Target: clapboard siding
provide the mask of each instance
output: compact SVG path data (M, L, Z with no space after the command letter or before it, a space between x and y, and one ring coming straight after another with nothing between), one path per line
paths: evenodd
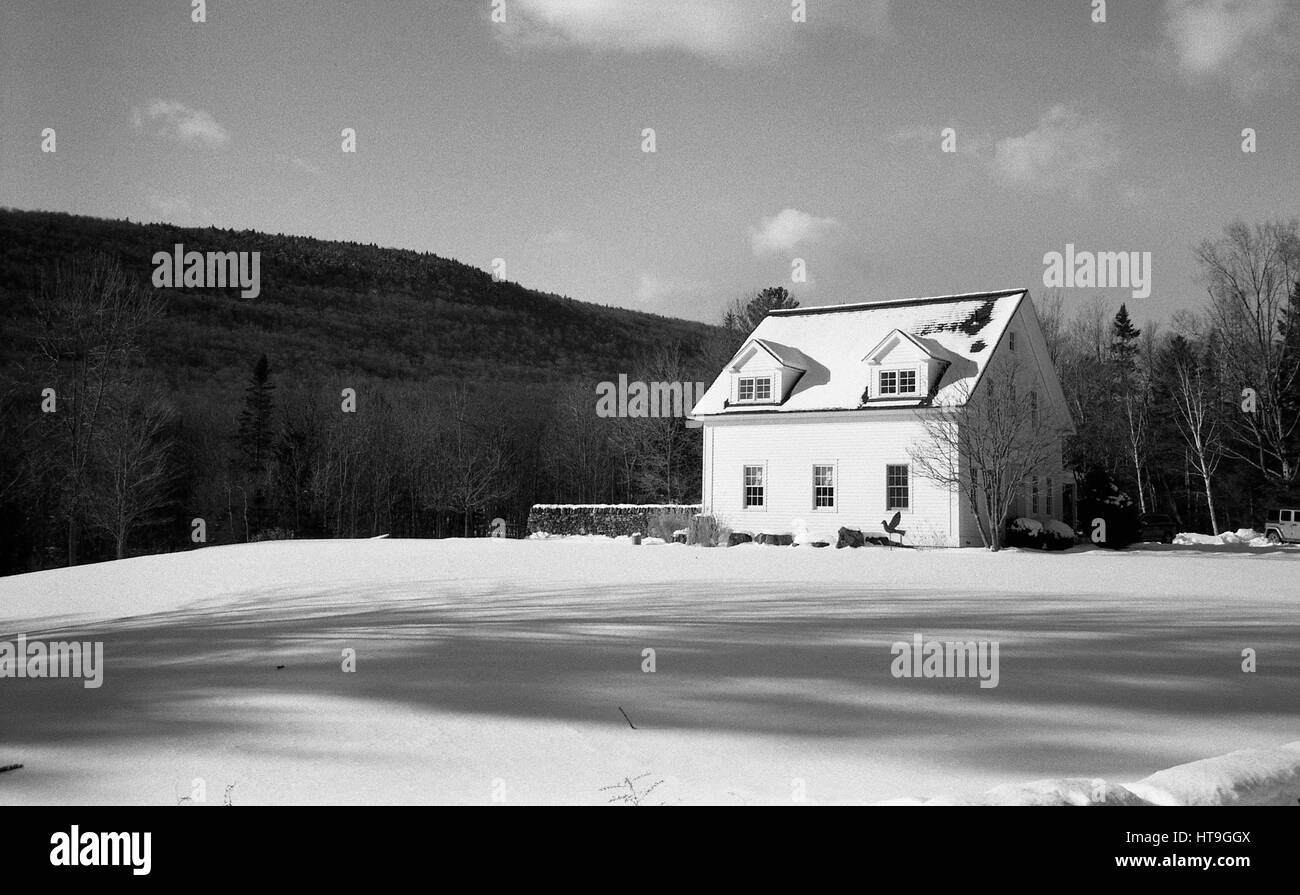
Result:
M793 530L796 520L803 520L813 535L833 539L840 526L879 532L882 522L893 516L886 503L886 465L903 464L911 469L911 505L900 521L909 542L956 546L960 543L957 500L948 490L917 475L908 450L924 440L924 429L911 410L898 412L876 411L833 417L820 416L791 419L750 418L744 421L710 424L705 426L705 510L736 531L783 533ZM837 473L835 510L813 509L813 465L834 463ZM766 505L762 510L743 508L743 468L747 465L766 465Z

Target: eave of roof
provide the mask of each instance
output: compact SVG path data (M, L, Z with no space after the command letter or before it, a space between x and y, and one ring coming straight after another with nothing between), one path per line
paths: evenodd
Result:
M794 316L858 311L876 308L893 307L985 299L1003 298L1026 293L1028 289L1015 289L902 299L877 301L835 305L773 310L768 312L768 316Z

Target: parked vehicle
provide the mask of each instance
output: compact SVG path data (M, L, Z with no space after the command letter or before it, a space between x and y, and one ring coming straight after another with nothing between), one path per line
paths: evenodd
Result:
M1162 543L1172 543L1177 532L1177 525L1170 516L1159 514L1145 514L1140 518L1139 531L1139 541L1156 541Z
M1273 543L1300 543L1300 509L1278 509L1269 509L1266 514L1265 537Z

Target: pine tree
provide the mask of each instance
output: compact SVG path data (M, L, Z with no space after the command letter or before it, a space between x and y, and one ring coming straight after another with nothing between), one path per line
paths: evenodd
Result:
M245 470L250 473L259 474L265 473L267 463L270 458L272 438L271 424L274 384L269 381L269 361L264 353L254 365L249 384L245 390L244 407L239 416L238 443L245 462Z
M1124 303L1120 307L1115 316L1112 331L1112 338L1110 351L1112 359L1116 364L1121 380L1126 382L1136 368L1136 358L1139 352L1138 340L1142 332L1133 325Z
M1146 492L1143 481L1143 469L1149 429L1149 399L1147 383L1137 375L1137 359L1140 349L1138 342L1141 332L1132 323L1125 304L1121 304L1113 323L1110 351L1113 374L1113 394L1123 426L1128 461L1131 465L1141 512L1147 512Z
M799 304L784 286L768 286L748 298L737 296L727 310L723 319L723 325L728 329L747 334L757 327L770 311L797 308Z

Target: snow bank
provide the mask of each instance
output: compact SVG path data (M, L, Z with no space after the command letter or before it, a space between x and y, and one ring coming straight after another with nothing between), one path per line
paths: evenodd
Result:
M1057 778L996 787L975 798L893 799L878 805L946 806L957 805L1035 806L1144 805L1167 806L1293 806L1300 800L1300 740L1274 749L1248 749L1176 766L1156 773L1136 783L1120 785L1097 778Z
M1013 784L997 787L974 799L951 799L942 797L914 803L929 806L973 805L992 806L1136 806L1151 804L1126 788L1097 778L1062 778L1036 781L1022 784Z
M1210 546L1243 545L1254 547L1273 546L1261 533L1249 528L1242 528L1232 532L1225 532L1218 535L1209 535L1197 533L1178 533L1173 540L1174 545L1191 546Z
M1193 762L1158 772L1126 788L1152 804L1197 806L1216 805L1296 805L1300 798L1300 740L1275 749L1249 749L1236 751L1223 756Z

